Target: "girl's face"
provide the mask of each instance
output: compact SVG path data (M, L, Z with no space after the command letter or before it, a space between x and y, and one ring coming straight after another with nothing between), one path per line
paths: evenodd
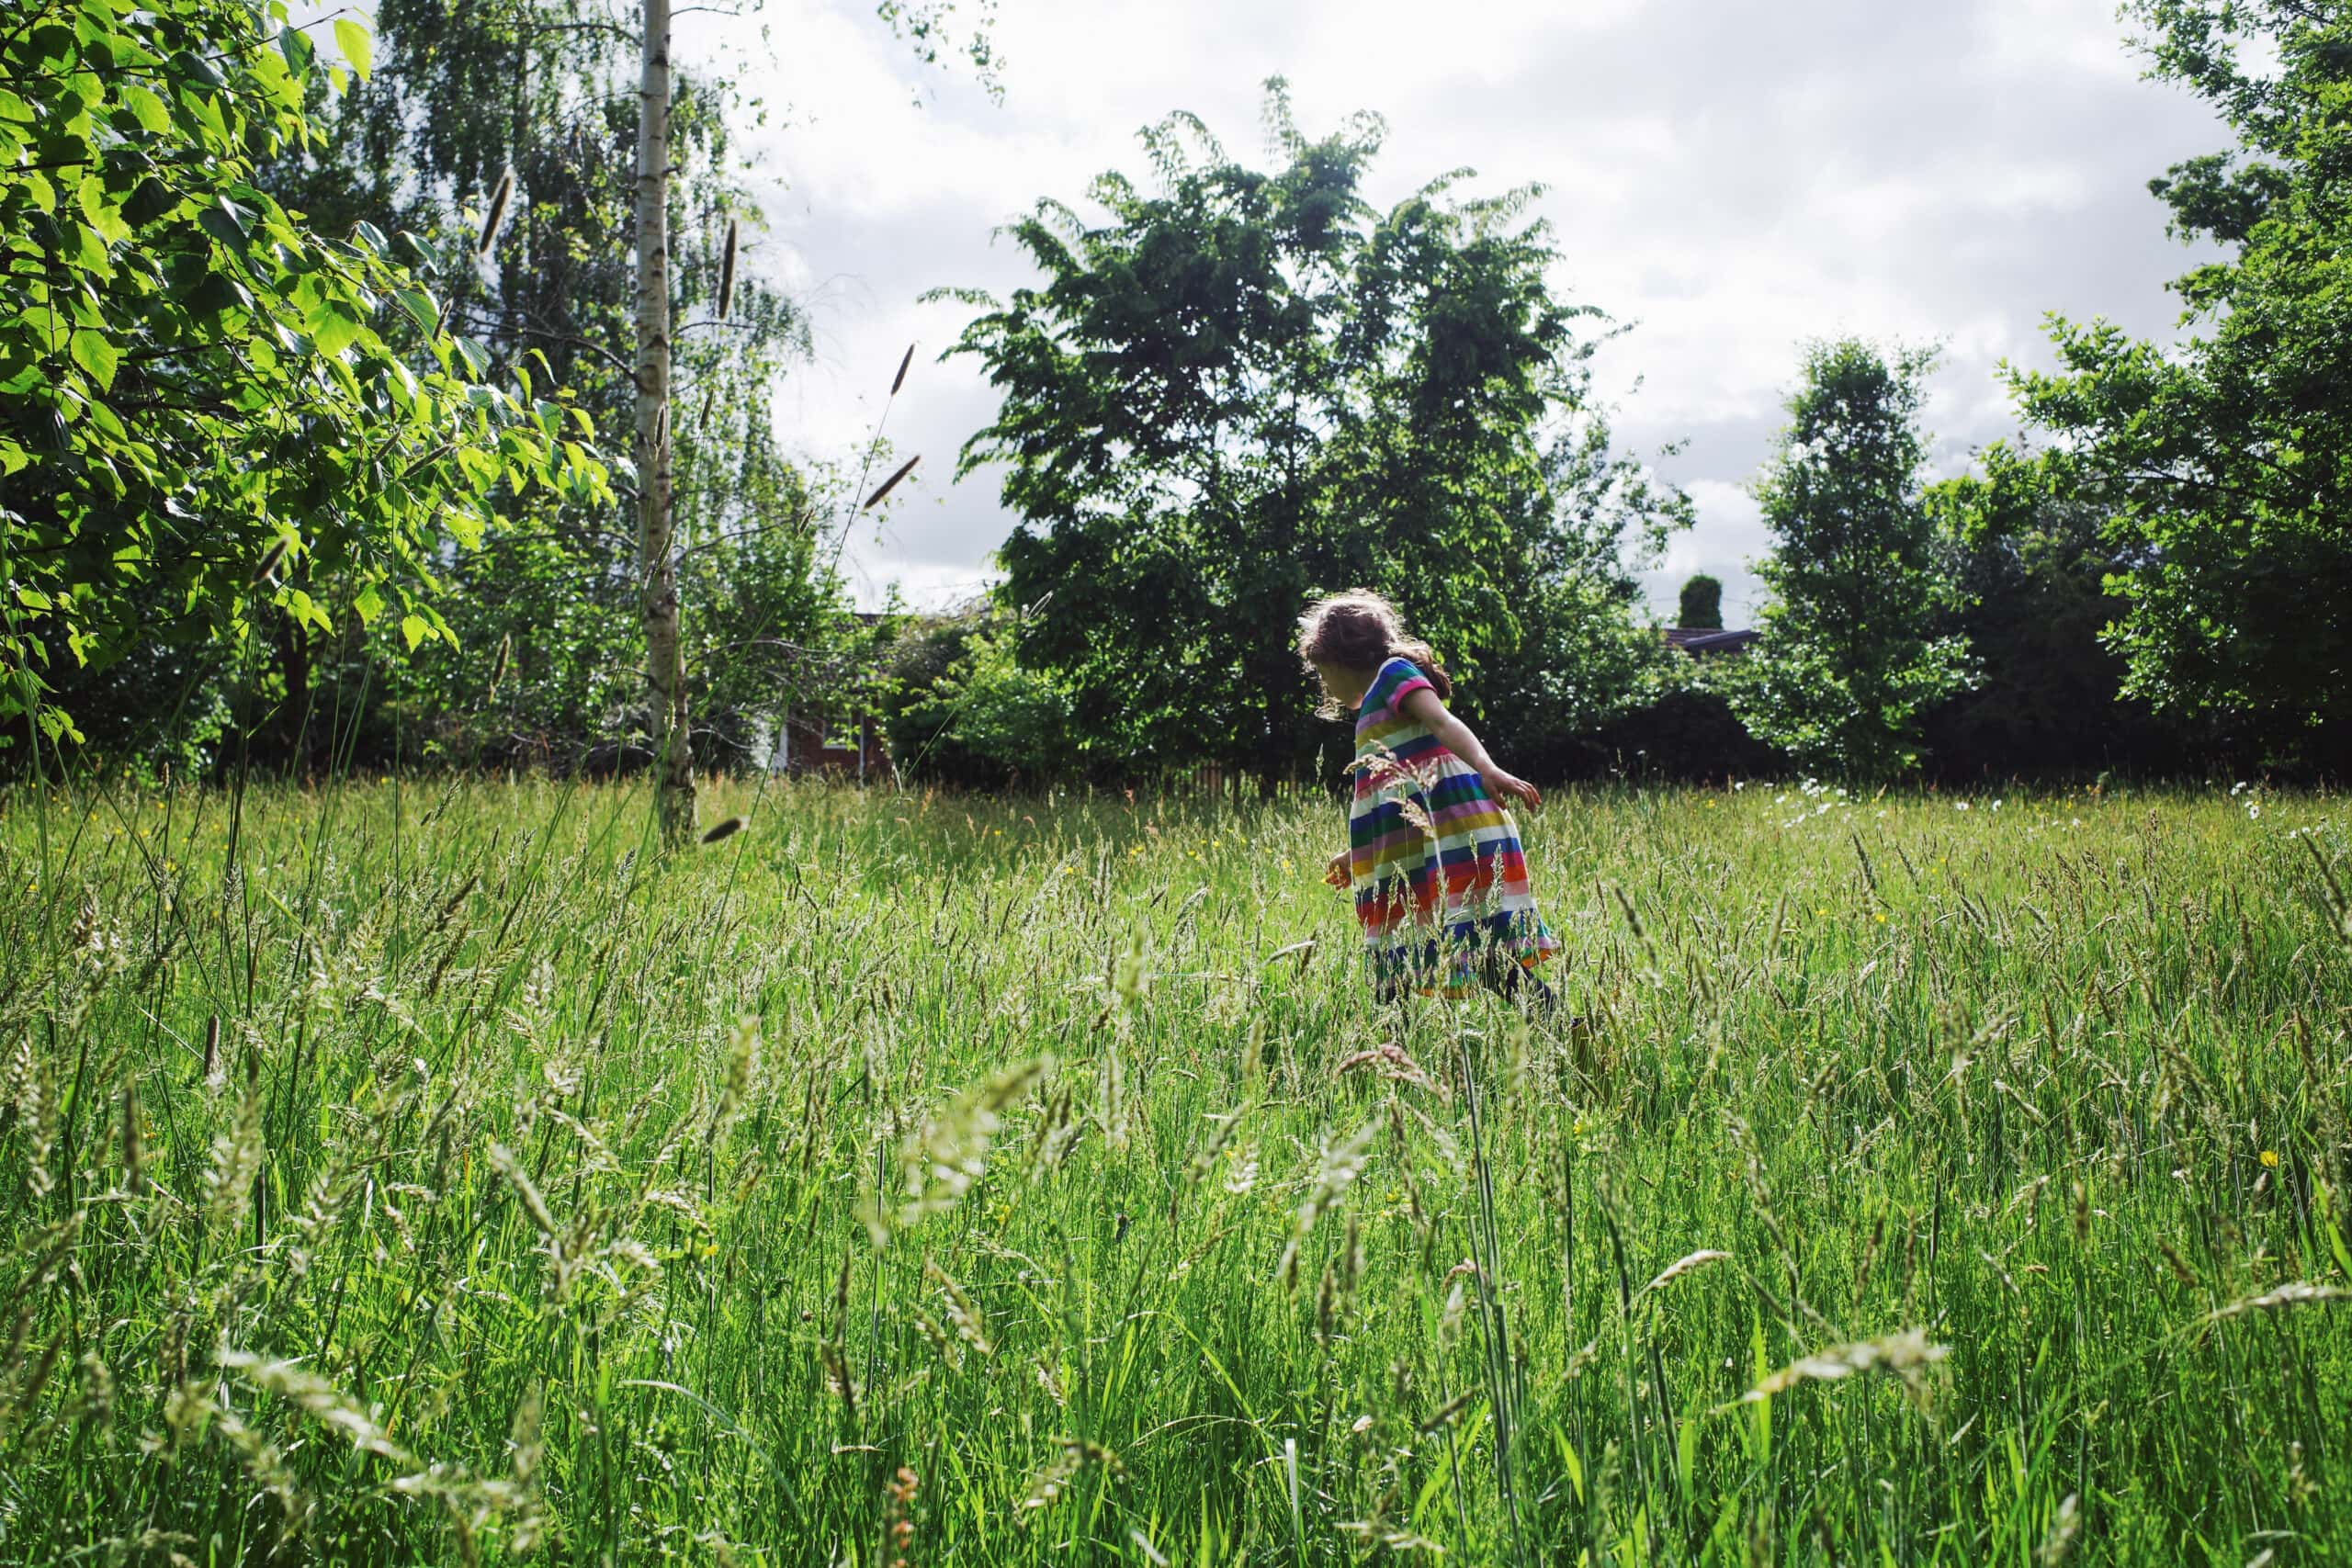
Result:
M1373 671L1351 670L1345 667L1318 660L1309 660L1326 694L1336 702L1351 709L1359 705L1370 686Z

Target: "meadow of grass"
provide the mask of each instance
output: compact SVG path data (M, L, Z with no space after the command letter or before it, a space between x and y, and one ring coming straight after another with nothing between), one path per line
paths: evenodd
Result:
M983 802L797 784L718 786L705 810L745 828L667 861L650 852L643 794L616 785L378 783L230 794L21 790L0 800L0 1561L138 1562L1336 1562L1442 1552L1452 1562L2312 1562L2352 1561L2352 1168L2346 818L2333 799L2213 792L1849 801L1818 789L1566 794L1524 824L1538 888L1569 950L1554 980L1585 1028L1525 1018L1494 999L1383 1010L1364 992L1343 900L1317 882L1340 809L1091 799Z

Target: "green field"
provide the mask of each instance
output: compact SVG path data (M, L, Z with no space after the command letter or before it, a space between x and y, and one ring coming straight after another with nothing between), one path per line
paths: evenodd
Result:
M232 795L12 794L1 819L0 1561L469 1562L1351 1562L1389 1553L1455 1562L2316 1562L2352 1561L2351 967L2335 877L2352 881L2352 837L2334 799L2214 792L1866 801L1798 789L1563 795L1525 825L1537 889L1569 947L1555 982L1589 1028L1533 1026L1492 1000L1384 1011L1363 992L1344 902L1317 880L1343 828L1336 806L968 800L799 785L715 787L704 813L749 827L663 864L650 851L643 795L610 785L378 784Z

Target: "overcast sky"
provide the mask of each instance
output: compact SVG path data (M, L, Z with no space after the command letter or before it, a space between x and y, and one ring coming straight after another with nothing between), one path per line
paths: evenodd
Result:
M2177 88L2143 81L2111 0L1584 0L1402 5L1387 0L1001 0L1001 106L960 73L919 65L863 0L767 0L765 46L734 36L724 43L772 119L751 136L754 185L772 221L754 263L806 304L817 357L793 375L777 408L786 442L805 458L838 458L865 438L906 344L918 352L886 434L922 463L896 517L850 544L854 587L871 604L894 582L922 607L976 592L1012 522L988 473L951 485L957 447L990 418L994 400L969 359L935 363L970 312L916 298L939 284L1009 290L1033 276L996 229L1048 195L1078 205L1090 176L1111 166L1145 174L1136 131L1178 107L1199 113L1235 155L1263 163L1262 79L1287 76L1302 130L1317 137L1360 108L1385 116L1390 130L1367 194L1383 206L1445 170L1470 165L1483 192L1539 181L1562 254L1558 290L1634 329L1602 350L1599 373L1620 443L1691 494L1700 521L1645 579L1662 613L1692 570L1724 578L1727 622L1745 624L1758 592L1747 563L1767 547L1747 486L1768 452L1805 338L1850 333L1944 345L1928 410L1939 474L1962 470L1972 448L2015 428L1998 363L2048 364L2043 314L2108 318L2142 335L2171 333L2177 303L2162 286L2190 264L2144 186L2173 161L2227 144L2210 111ZM684 52L713 47L681 28Z

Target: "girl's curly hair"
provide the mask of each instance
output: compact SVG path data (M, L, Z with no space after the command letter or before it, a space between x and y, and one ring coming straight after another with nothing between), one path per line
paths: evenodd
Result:
M1322 664L1370 673L1392 658L1404 657L1418 666L1444 700L1453 697L1453 686L1441 660L1427 642L1407 635L1400 612L1383 596L1368 589L1354 589L1319 600L1300 617L1297 652L1311 666ZM1322 710L1329 716L1347 716L1327 693Z

